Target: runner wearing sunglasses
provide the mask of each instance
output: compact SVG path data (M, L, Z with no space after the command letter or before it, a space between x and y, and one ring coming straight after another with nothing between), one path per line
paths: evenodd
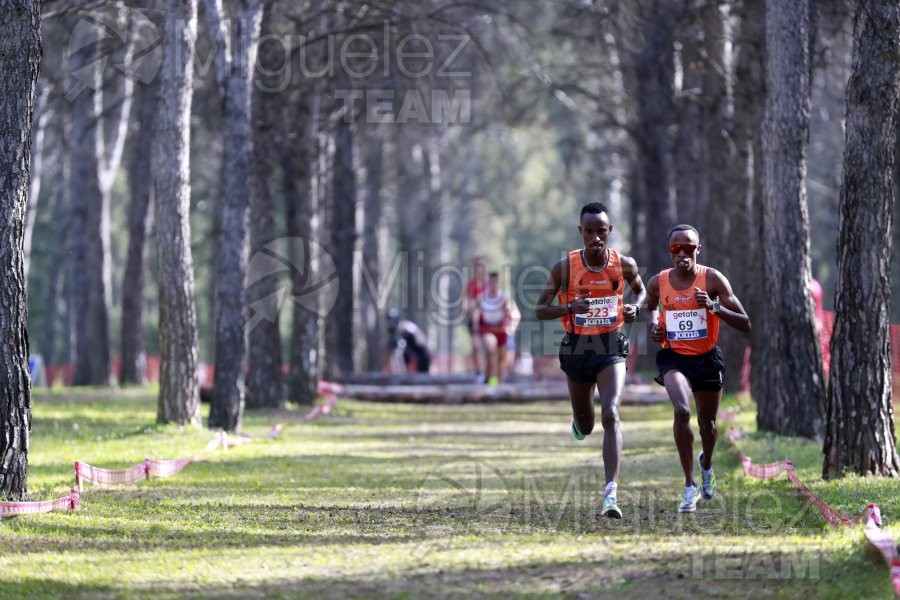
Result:
M583 248L572 251L552 267L549 279L538 297L535 313L539 320L560 319L567 332L560 345L559 357L561 368L566 374L573 415L571 427L574 439L582 440L592 432L595 423L594 386L598 389L601 411L601 423L604 431L603 456L606 485L601 515L616 518L622 517L616 498L622 442L618 410L626 372L625 361L628 351L628 338L621 331L622 324L634 322L646 293L634 259L619 254L607 245L613 229L607 208L601 203L591 203L582 207L578 229L583 239ZM634 304L624 304L625 284L631 288ZM553 304L558 295L559 303Z
M717 344L720 320L742 332L750 332L751 322L726 277L714 269L697 264L697 256L701 248L699 232L691 225L678 225L669 232L668 247L674 267L652 277L648 283L647 303L650 308L650 338L663 345L656 358L659 374L655 381L665 386L674 408L673 433L685 479L684 497L678 512L694 512L701 493L704 499L712 499L717 491L712 467L712 458L717 436L715 421L722 393L725 366L722 353ZM695 399L702 449L698 457L701 476L701 488L697 486L693 473L693 434L690 423L690 401L691 391Z

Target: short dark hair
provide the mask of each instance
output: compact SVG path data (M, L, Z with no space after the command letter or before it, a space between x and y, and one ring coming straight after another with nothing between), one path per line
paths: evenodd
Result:
M599 202L593 202L583 206L580 213L580 220L586 213L595 214L599 214L605 212L609 217L609 209L603 204Z
M686 224L679 224L672 228L669 233L667 237L667 241L671 239L673 233L677 231L691 231L696 234L699 242L700 236L699 231L694 227L690 225Z
M489 274L489 278L499 278L499 272L497 271L491 271Z

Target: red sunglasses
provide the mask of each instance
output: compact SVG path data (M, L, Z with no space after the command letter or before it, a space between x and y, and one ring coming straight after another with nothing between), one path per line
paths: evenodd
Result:
M685 254L690 255L694 253L699 246L696 244L669 244L668 249L671 254L676 255L681 251L685 251Z

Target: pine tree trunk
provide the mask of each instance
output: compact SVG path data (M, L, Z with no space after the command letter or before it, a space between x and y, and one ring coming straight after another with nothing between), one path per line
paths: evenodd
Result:
M848 85L843 177L840 195L840 214L835 321L831 349L831 384L827 402L824 477L838 476L847 471L863 475L900 476L892 407L890 329L890 299L891 227L896 124L900 94L900 4L894 0L858 0L854 29L853 65Z
M248 408L282 408L284 404L281 339L279 329L281 311L285 297L282 292L286 283L278 279L280 272L272 274L255 273L252 267L248 273L247 304L254 313L250 316L252 325L248 332L248 363L246 404ZM284 143L284 139L276 131L273 120L284 96L256 87L253 110L254 128L254 162L253 185L250 209L250 242L251 260L274 258L273 253L280 255L282 249L270 247L277 237L275 200L272 191L274 153L271 149ZM267 73L277 71L277 57L268 55L268 49L264 48L260 57L261 64ZM264 27L268 28L270 17L267 10L264 16Z
M338 294L336 303L326 318L326 359L330 378L354 371L354 339L353 335L354 295L354 279L353 268L357 238L356 227L356 189L354 165L354 142L353 125L340 118L337 123L334 138L335 149L332 176L331 229L331 249L338 279Z
M46 128L51 112L48 106L48 101L51 89L51 83L39 78L35 104L35 119L32 136L29 198L26 213L24 236L24 274L27 285L29 274L32 243L32 236L36 219L43 179L44 152Z
M34 115L35 91L41 57L40 2L0 0L0 55L3 59L3 76L0 80L0 212L5 216L0 221L0 396L0 499L17 501L25 499L27 492L27 475L31 422L31 386L29 377L26 290L23 247L24 219L28 199L31 132Z
M379 241L379 234L383 213L381 195L383 180L383 156L384 146L377 133L373 131L367 136L365 160L366 173L362 250L362 264L364 272L360 280L361 287L360 296L361 302L360 309L366 343L367 370L374 372L380 371L383 363L383 322L382 315L385 307L379 305L379 293L381 289L381 279Z
M730 239L726 251L730 254L728 275L734 291L754 321L754 327L749 337L744 335L732 335L733 342L726 342L723 346L726 363L726 391L736 392L742 384L743 364L748 343L756 348L758 308L762 297L757 282L762 280L759 257L761 231L755 209L762 206L762 167L761 144L762 117L765 100L765 8L762 2L743 2L741 6L738 26L735 33L736 51L733 125L731 129L732 146L731 164L725 172L729 178L727 197L733 201L727 204L731 211ZM767 367L764 360L752 361L754 370Z
M189 207L190 203L190 122L192 98L193 48L191 32L196 26L196 0L165 0L164 61L160 78L156 132L153 155L155 193L154 198L159 264L160 387L157 419L159 423L200 424L200 411L198 379L197 321L194 279L190 239Z
M810 230L806 199L806 159L809 128L808 1L799 0L791 3L770 2L766 8L767 61L767 96L763 146L765 181L763 221L763 240L765 305L759 316L761 344L753 360L765 362L763 386L757 400L759 429L815 438L823 433L824 376L811 293Z
M643 46L637 59L637 112L639 124L638 157L642 187L645 198L645 225L646 245L634 248L638 265L646 265L652 269L671 265L671 260L666 250L667 234L677 220L676 203L672 183L672 140L669 132L675 113L673 82L674 74L674 30L680 10L680 2L670 0L654 4L648 14Z
M750 337L752 369L750 375L751 393L754 398L760 398L763 394L767 361L763 359L762 332L765 327L761 312L764 308L765 293L762 288L764 263L760 260L763 230L763 211L764 167L762 153L762 120L765 104L765 57L766 53L765 6L759 2L746 2L741 4L739 32L737 36L739 52L736 68L735 105L735 139L737 163L730 170L739 175L734 179L732 197L743 197L742 207L737 214L743 215L743 223L735 218L733 230L732 261L735 273L744 273L745 277L735 277L731 282L735 291L754 321Z
M156 109L159 87L158 78L148 86L138 92L138 108L139 128L134 150L129 167L129 179L131 195L128 214L129 238L125 270L122 283L122 304L120 384L146 384L146 359L143 310L145 242L153 187L151 164L146 155L146 149L154 146Z
M252 81L261 16L260 0L241 0L238 13L232 21L232 54L224 82L224 119L225 125L223 171L223 197L220 206L220 227L216 266L215 381L209 423L210 427L234 432L240 428L244 409L246 336L245 325L244 287L247 262L248 207L251 190L251 160L253 149L251 117Z
M58 185L55 191L51 209L53 216L53 229L55 242L48 281L48 289L43 301L46 323L42 339L38 341L46 366L59 363L62 355L57 349L57 329L59 323L64 323L60 300L63 294L63 284L65 277L66 256L69 238L68 181L68 169L64 157L69 156L64 146L58 153ZM47 381L48 386L54 383ZM60 142L63 147L66 142Z
M295 268L291 269L292 325L290 348L290 369L288 377L288 399L295 404L310 405L315 401L320 373L319 328L320 309L317 294L307 294L319 281L318 257L320 248L312 241L317 238L314 215L318 212L316 196L313 192L315 123L317 119L317 89L307 89L295 111L284 111L284 128L294 133L295 145L284 145L280 159L282 174L282 188L285 199L288 237L292 240L289 254L291 263ZM305 302L296 301L305 297Z
M98 299L102 302L105 297L103 269L103 243L98 239L102 234L102 213L105 205L100 178L100 159L103 152L100 125L100 115L102 108L102 61L97 54L97 46L78 34L88 34L86 29L75 26L71 47L75 50L69 55L71 73L79 73L79 84L85 84L79 93L77 87L69 94L78 93L71 103L71 199L72 219L70 264L71 324L73 328L72 360L74 364L73 385L109 385L111 379L108 321L104 322L102 307L95 306Z

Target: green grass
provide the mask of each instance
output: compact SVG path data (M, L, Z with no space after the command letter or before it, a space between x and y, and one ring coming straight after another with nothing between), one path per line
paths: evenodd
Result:
M624 449L619 499L626 518L617 522L598 518L601 472L599 427L585 442L574 442L569 432L570 412L565 402L517 405L422 406L374 404L340 400L333 414L301 424L302 411L250 413L244 431L261 439L227 451L217 450L173 477L129 486L85 486L80 512L25 516L0 523L0 598L337 597L665 597L892 598L887 568L866 543L860 528L832 528L802 500L784 478L766 482L744 479L736 457L721 436L715 462L720 494L689 516L675 512L683 483L671 436L671 410L668 406L626 407L622 410ZM212 439L209 431L155 426L155 396L147 391L63 393L57 391L35 395L29 478L31 500L62 496L72 483L74 459L109 468L125 468L147 457L163 459L192 455ZM821 456L818 446L799 440L752 434L739 444L758 464L790 456L805 482L837 509L856 514L870 501L878 502L895 539L900 539L900 487L896 481L849 478L834 482L820 482ZM289 423L277 441L263 439L274 422ZM738 424L752 430L753 414L739 412Z

